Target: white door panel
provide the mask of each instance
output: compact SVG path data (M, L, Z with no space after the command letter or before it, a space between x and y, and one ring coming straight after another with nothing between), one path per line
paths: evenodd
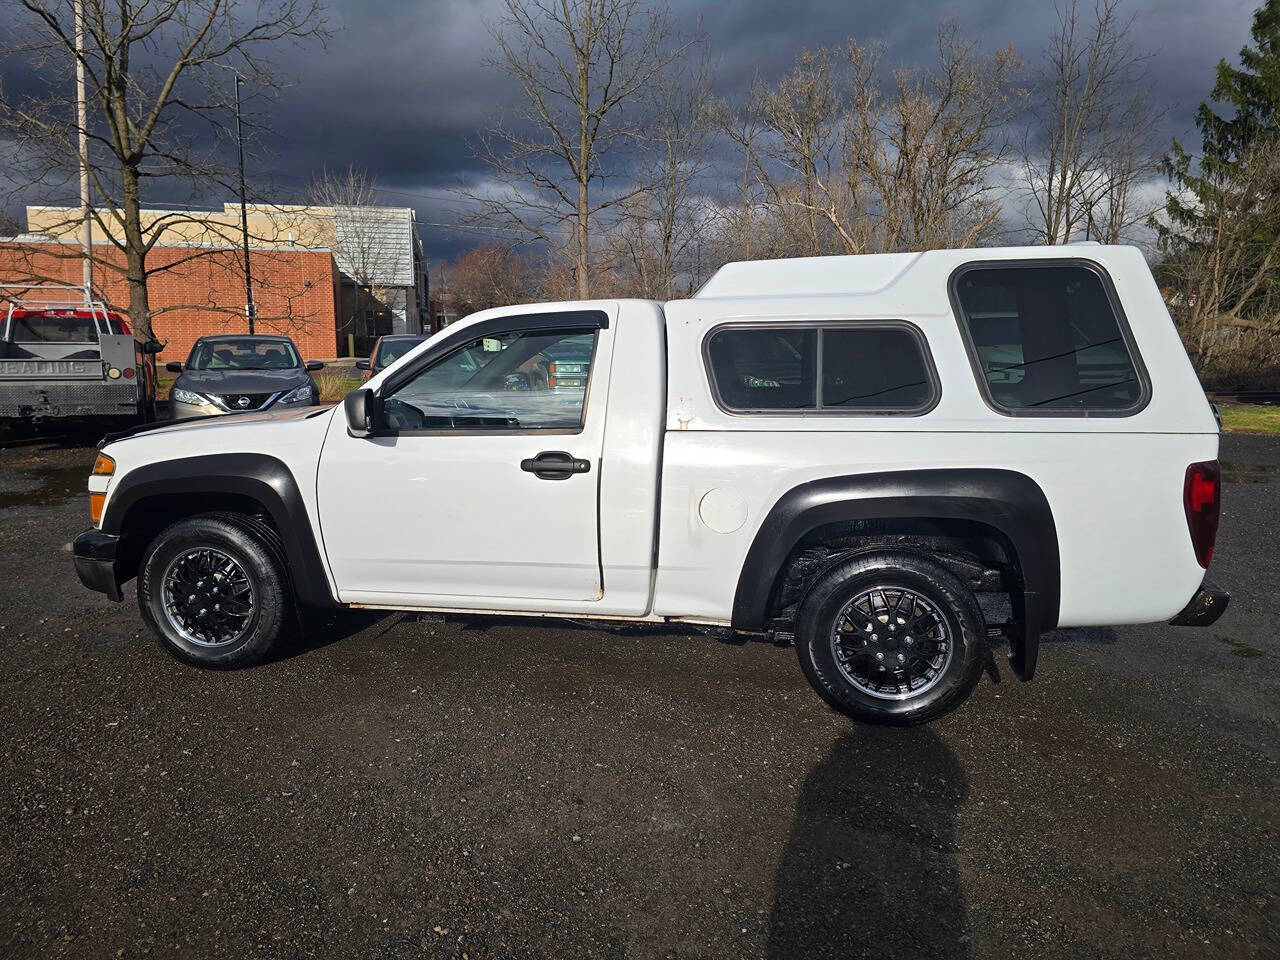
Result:
M504 601L535 600L549 605L598 601L602 591L599 536L599 483L612 343L611 329L557 335L544 330L503 333L516 318L508 315L481 324L478 337L383 397L399 433L383 436L351 437L341 416L335 418L322 453L317 488L321 528L339 598L346 602L387 603L450 606L505 607ZM521 464L557 452L580 462L577 471L556 479Z
M350 592L577 600L597 599L600 585L596 522L596 493L599 464L598 436L410 436L364 439L348 437L343 429L340 436L331 436L322 463L319 488L322 527L335 581L344 600ZM544 480L520 469L520 462L549 450L564 450L592 462L592 471L562 480Z

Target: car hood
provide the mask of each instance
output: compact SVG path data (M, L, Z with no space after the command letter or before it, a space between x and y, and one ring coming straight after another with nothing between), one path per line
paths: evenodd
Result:
M143 435L166 433L189 433L198 431L225 429L229 427L242 427L253 424L268 425L295 422L317 416L333 408L331 403L317 406L300 406L262 411L238 413L232 417L208 416L157 421L137 425L125 430L107 434L97 446L101 449L109 444Z
M175 382L175 387L203 393L223 394L247 394L272 393L297 387L309 382L309 376L305 370L298 368L254 370L210 370L184 371Z

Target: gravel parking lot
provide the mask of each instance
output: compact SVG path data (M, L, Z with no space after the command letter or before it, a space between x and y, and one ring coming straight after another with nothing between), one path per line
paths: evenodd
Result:
M261 956L414 957L1275 957L1280 955L1280 600L1280 439L1234 435L1224 438L1225 516L1212 576L1235 595L1225 618L1205 631L1158 626L1060 632L1048 638L1036 683L986 679L965 708L926 729L887 730L856 726L825 708L804 681L790 648L638 628L609 633L565 623L342 615L318 626L277 661L245 672L203 673L178 665L141 633L131 586L122 605L81 589L72 569L68 541L88 523L84 485L93 449L40 442L0 450L0 812L0 955L7 957Z

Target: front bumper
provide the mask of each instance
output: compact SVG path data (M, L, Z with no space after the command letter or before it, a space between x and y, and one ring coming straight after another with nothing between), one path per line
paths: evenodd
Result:
M1230 596L1228 592L1210 581L1204 580L1191 600L1181 612L1168 622L1172 625L1201 627L1210 625L1216 622L1228 606Z
M274 400L260 407L248 410L227 410L213 403L193 404L176 401L171 398L169 402L169 416L171 420L199 418L247 413L275 412L295 409L306 406L315 406L321 404L317 394L317 399L306 403L297 402L284 404Z
M116 563L119 552L120 537L104 533L95 528L82 532L73 542L73 557L76 571L83 585L92 590L103 593L116 602L122 601L123 597L116 568Z

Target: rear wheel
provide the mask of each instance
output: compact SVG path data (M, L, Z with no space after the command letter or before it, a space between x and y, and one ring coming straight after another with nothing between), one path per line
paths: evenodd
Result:
M210 668L246 667L261 661L277 642L287 621L289 596L287 580L274 551L261 534L225 515L193 517L176 522L156 536L143 558L138 579L138 599L142 616L162 647L178 659L192 665Z
M964 583L944 568L923 556L908 553L878 552L845 560L821 576L804 599L797 626L796 645L802 668L817 692L834 708L860 721L904 725L928 722L955 708L971 694L981 674L984 622L977 602Z

